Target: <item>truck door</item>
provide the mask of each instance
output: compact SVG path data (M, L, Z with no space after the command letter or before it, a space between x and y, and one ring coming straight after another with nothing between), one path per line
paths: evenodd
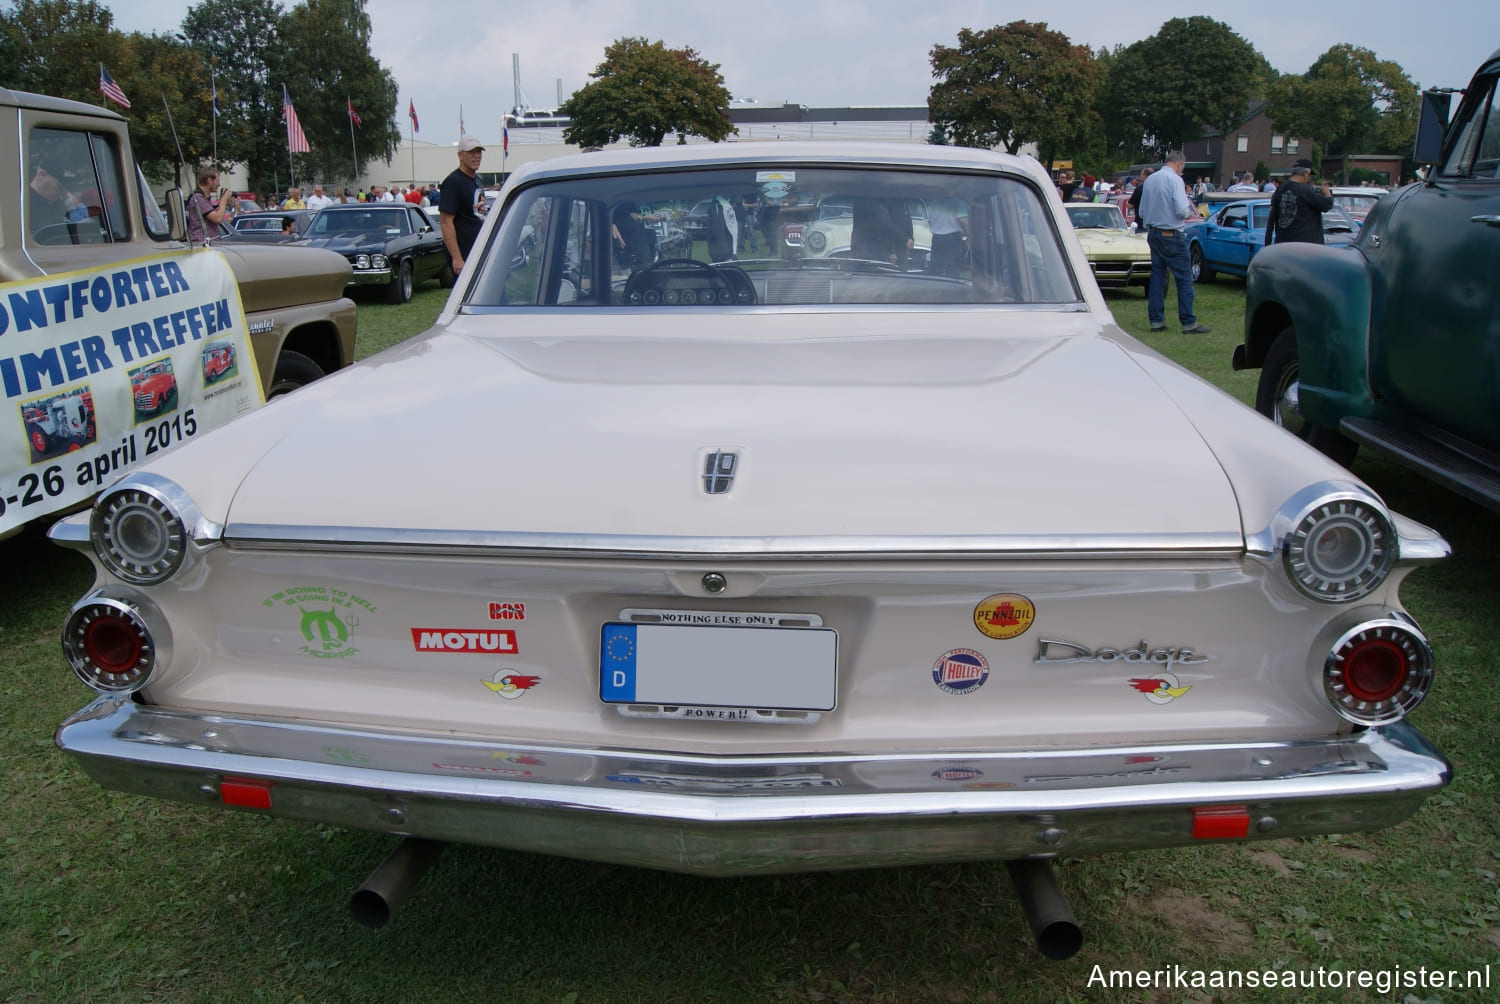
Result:
M1500 296L1496 295L1500 258L1500 104L1495 93L1500 63L1485 67L1466 91L1458 115L1449 130L1442 163L1435 165L1429 183L1403 194L1378 231L1366 236L1380 242L1371 252L1382 256L1387 283L1384 337L1375 339L1370 375L1376 395L1395 408L1417 416L1440 416L1443 424L1464 437L1492 447L1500 446Z

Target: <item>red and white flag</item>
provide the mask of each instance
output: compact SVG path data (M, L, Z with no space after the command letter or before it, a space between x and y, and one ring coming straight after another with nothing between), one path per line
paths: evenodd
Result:
M418 117L414 107L414 100L409 103L409 115L412 125L413 133L419 132L419 128Z
M362 122L360 117L353 107L351 98L346 97L348 116L355 126L362 128Z
M293 153L299 152L310 153L310 148L286 89L283 84L283 115L287 129L289 151Z
M131 103L123 91L101 62L100 66L99 89L106 98L127 109L131 108Z

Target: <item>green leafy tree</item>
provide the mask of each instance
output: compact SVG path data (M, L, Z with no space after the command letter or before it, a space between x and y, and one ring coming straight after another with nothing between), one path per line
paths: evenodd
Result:
M397 84L391 73L369 52L371 28L364 0L307 0L284 15L279 27L279 50L284 58L270 62L272 71L281 70L312 152L298 156L297 180L354 179L371 160L391 160L401 140L396 118ZM352 103L362 122L352 133L347 103ZM275 80L271 81L279 110L281 89ZM285 160L285 128L281 126L282 156Z
M183 41L167 35L132 33L124 39L124 58L118 71L110 70L133 103L129 113L132 145L138 161L151 181L174 179L176 184L192 187L190 167L211 157L213 130L208 94L209 74L198 53ZM179 145L184 169L179 172Z
M649 42L640 36L618 39L605 49L603 61L590 73L592 80L572 95L559 111L572 119L563 140L585 147L601 147L625 138L634 146L659 146L668 133L675 132L681 139L694 134L718 143L736 131L728 116L729 95L717 64L708 62L692 48L668 49L661 41Z
M1101 107L1117 144L1135 147L1143 155L1158 156L1202 135L1206 128L1228 133L1244 118L1252 99L1266 89L1269 66L1249 43L1224 24L1204 15L1167 20L1157 34L1118 51L1104 85Z
M1283 76L1271 89L1268 113L1276 127L1290 134L1314 136L1342 153L1341 177L1348 178L1348 156L1357 151L1400 153L1408 149L1414 135L1419 98L1416 86L1397 63L1380 59L1368 49L1341 43L1330 47L1304 74Z
M934 46L929 53L935 83L928 96L929 118L959 145L987 148L1002 146L1012 154L1028 143L1036 143L1043 162L1049 163L1058 152L1082 147L1095 123L1094 106L1095 93L1104 73L1086 46L1074 45L1066 35L1049 29L1045 23L1018 21L980 31L960 29L957 47Z
M217 123L217 149L220 163L245 163L252 188L265 192L286 184L287 171L285 130L282 124L280 83L272 81L272 64L280 50L278 35L283 12L276 0L208 0L188 9L182 23L183 38L199 53L207 71L202 85L183 99L210 108L214 83L217 87L220 111Z
M105 102L98 89L100 63L107 65L118 81L123 65L124 36L113 28L112 12L92 0L16 0L12 7L0 14L0 37L4 38L5 59L0 59L0 86L99 104Z

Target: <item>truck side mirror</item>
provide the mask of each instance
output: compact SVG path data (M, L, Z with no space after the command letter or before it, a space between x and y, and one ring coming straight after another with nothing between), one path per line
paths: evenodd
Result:
M175 187L167 190L165 195L170 237L174 241L183 241L187 239L186 213L183 193L181 187Z
M1437 164L1441 159L1442 143L1447 127L1452 94L1441 91L1427 91L1422 94L1413 158L1415 163L1421 165Z

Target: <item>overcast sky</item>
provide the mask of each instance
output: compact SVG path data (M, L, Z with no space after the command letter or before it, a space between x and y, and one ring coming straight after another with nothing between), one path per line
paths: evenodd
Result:
M1500 4L1493 0L1250 0L1234 4L1081 0L761 0L736 4L699 0L502 0L486 4L401 0L367 0L374 55L398 81L401 133L410 131L405 113L409 100L417 106L421 141L455 141L461 107L468 130L492 145L499 138L501 116L519 101L537 109L556 106L560 79L563 98L586 83L610 41L636 35L674 47L690 46L718 65L733 99L821 106L924 104L932 81L928 52L935 44L954 45L959 28L986 28L1016 20L1039 21L1096 50L1150 37L1169 18L1206 14L1229 25L1282 72L1302 72L1333 43L1346 42L1371 49L1381 58L1397 61L1419 86L1463 86L1476 66L1500 46ZM176 32L186 5L180 0L104 0L121 31ZM513 84L512 53L519 56L522 91L518 98ZM311 98L293 94L294 104Z

